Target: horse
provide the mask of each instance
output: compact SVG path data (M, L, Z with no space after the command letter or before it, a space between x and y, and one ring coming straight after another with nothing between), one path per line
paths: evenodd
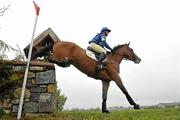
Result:
M51 49L52 50L52 54L48 56L48 60L51 62L56 64L61 67L68 67L71 65L75 66L76 68L88 76L98 80L102 80L102 112L104 113L108 113L110 112L107 108L106 106L107 94L110 83L110 81L114 81L118 87L119 87L126 97L131 106L132 104L134 108L135 109L140 109L140 105L135 103L134 101L129 94L122 81L120 76L119 75L120 72L119 67L120 64L124 58L132 61L137 64L139 64L141 60L134 52L132 48L128 47L130 43L121 45L116 45L111 52L107 53L106 69L98 72L96 70L97 65L97 61L91 58L86 55L86 50L82 48L76 44L72 42L66 41L61 41L55 43L48 46L46 46L50 48L45 48L47 51L47 49Z

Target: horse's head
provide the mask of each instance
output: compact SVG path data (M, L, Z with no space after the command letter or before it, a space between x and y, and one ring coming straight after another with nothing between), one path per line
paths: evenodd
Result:
M113 47L112 53L115 54L122 56L122 57L132 61L137 64L139 64L141 60L134 52L132 48L129 47L129 45L130 43L127 44L119 45L114 48Z

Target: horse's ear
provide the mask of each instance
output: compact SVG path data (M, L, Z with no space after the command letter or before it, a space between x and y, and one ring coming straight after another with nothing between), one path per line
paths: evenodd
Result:
M129 43L127 44L129 47L130 43L130 40Z

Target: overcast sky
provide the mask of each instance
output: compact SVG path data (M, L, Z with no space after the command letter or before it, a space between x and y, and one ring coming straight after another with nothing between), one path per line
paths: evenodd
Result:
M88 47L88 41L92 39L96 33L100 32L100 29L105 26L109 27L112 31L107 38L107 42L113 47L119 44L123 44L131 41L131 46L135 52L143 61L139 64L135 64L130 61L123 61L120 66L121 71L120 75L127 89L134 100L141 105L150 105L162 102L171 102L180 101L180 52L179 48L180 42L180 0L36 0L36 2L41 8L36 31L36 36L38 35L49 27L56 33L61 40L70 41L74 42L84 48ZM0 7L6 6L12 4L3 17L0 17L0 39L14 47L18 44L22 50L31 40L32 32L35 19L35 12L32 0L0 0ZM101 107L101 92L101 82L88 77L72 66L68 68L61 68L56 66L56 70L58 86L68 98L65 108L80 108ZM109 89L107 105L109 106L129 106L129 105L125 97L116 85L112 81Z

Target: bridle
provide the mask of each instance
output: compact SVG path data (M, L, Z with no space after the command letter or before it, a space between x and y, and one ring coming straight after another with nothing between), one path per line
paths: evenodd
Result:
M130 60L135 61L136 57L134 56L130 57L133 59L128 59L128 57L119 53L118 54L115 50L112 54L113 54L123 57L124 60Z

